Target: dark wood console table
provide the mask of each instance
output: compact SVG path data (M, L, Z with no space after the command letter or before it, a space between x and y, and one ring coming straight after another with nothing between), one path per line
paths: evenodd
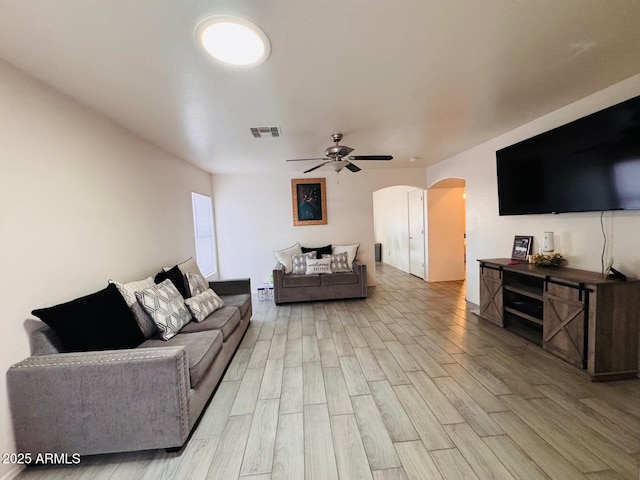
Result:
M480 259L480 316L539 345L544 349L586 372L594 382L637 377L640 321L640 280L631 279L626 282L608 278L602 274L565 267L548 268L526 263L511 265L509 259Z

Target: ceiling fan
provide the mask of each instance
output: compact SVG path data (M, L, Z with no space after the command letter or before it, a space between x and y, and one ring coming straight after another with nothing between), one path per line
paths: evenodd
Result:
M338 145L343 137L342 133L333 133L330 138L336 145L328 147L325 151L325 157L294 159L285 160L288 162L294 161L324 160L324 162L303 172L308 173L328 164L329 164L337 174L345 167L352 172L357 172L361 170L358 166L351 162L351 160L384 160L386 161L394 159L391 155L373 155L351 156L344 158L355 149L345 146Z

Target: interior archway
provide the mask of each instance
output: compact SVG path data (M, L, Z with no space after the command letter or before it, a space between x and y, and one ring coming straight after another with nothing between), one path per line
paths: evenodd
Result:
M412 273L429 282L464 280L466 273L466 181L462 178L445 178L434 183L425 190L419 187L407 185L398 185L381 189L373 192L374 230L375 242L381 246L381 261L408 273ZM424 247L423 272L417 273L412 263L410 241L410 210L408 198L417 191L423 192L423 241Z

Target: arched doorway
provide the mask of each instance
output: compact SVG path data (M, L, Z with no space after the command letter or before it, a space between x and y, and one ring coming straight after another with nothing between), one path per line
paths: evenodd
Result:
M432 184L426 191L414 186L401 185L384 188L373 193L374 233L375 242L381 244L382 262L431 282L464 280L466 275L466 180L459 178L447 178ZM417 260L418 254L422 254L421 259ZM418 237L415 232L422 233Z
M434 282L441 281L464 280L466 267L466 180L459 178L445 178L427 188L427 259L427 281Z

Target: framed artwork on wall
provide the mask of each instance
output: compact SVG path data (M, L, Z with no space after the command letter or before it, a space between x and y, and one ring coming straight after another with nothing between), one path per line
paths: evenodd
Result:
M518 260L527 261L530 254L531 254L533 242L533 236L526 236L516 235L514 238L514 242L513 246L511 260Z
M294 226L309 225L327 225L326 189L326 183L325 178L313 178L309 179L291 179L293 219Z

